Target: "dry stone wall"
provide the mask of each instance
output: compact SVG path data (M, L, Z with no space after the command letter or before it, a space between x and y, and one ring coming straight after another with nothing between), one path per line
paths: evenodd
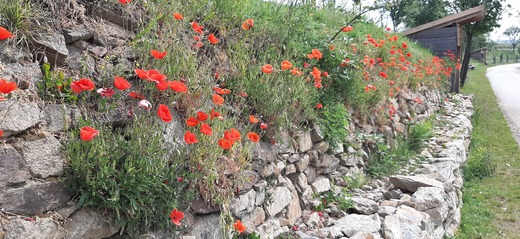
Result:
M235 218L242 220L250 233L255 232L263 238L273 238L282 233L291 231L304 238L441 238L455 234L460 221L462 176L461 167L465 162L472 128L469 119L473 112L471 97L462 95L449 96L448 100L441 94L420 87L417 92L403 91L399 93L399 100L392 101L398 112L392 120L380 125L374 116L364 123L353 119L349 126L350 134L345 143L332 148L317 125L312 125L306 130L282 134L282 139L275 145L262 141L253 148L250 169L243 172L244 181L237 196L231 201L230 210ZM119 228L111 219L90 210L78 208L74 194L66 189L58 179L67 167L60 136L76 124L81 112L65 104L41 104L36 94L36 82L43 78L37 60L43 60L27 51L16 51L2 47L0 57L0 78L22 83L14 98L0 102L0 128L5 132L0 141L0 239L29 238L113 238ZM323 213L311 210L325 202L316 195L332 192L340 195L348 179L362 176L371 152L364 147L369 138L381 134L391 146L397 135L406 134L406 124L421 122L432 116L439 109L446 113L435 116L445 123L434 128L435 136L428 141L428 147L420 154L426 159L422 162L412 158L408 168L403 168L402 174L375 180L359 189L351 190L347 199L352 201L353 209L343 210L333 202L328 202ZM93 33L90 26L82 26L49 36L48 40L42 39L43 48L52 64L62 64L77 70L85 67L93 71L100 66L132 68L136 55L124 43L135 33L117 25L117 21L97 23L96 29L107 29L107 33ZM227 238L221 229L219 209L200 201L193 201L185 220L189 230L182 238ZM167 130L171 146L178 146L179 132L183 132L182 126L170 123ZM144 238L173 238L179 236L161 232L149 232ZM113 66L104 58L107 54L118 56L119 61ZM118 121L117 116L110 116L108 121Z

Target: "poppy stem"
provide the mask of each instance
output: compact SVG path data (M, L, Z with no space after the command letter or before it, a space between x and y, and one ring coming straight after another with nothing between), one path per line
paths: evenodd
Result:
M345 25L345 27L351 25L352 25L360 21L359 18L366 13L370 11L375 10L381 8L378 6L374 6L376 7L371 7L366 9L355 16ZM343 27L327 42L330 43L342 32L344 27Z

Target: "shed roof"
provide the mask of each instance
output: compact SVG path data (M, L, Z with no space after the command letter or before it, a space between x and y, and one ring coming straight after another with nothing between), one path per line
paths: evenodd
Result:
M482 20L485 16L485 9L484 4L476 7L468 9L458 13L454 14L448 16L428 23L415 27L403 32L403 35L407 36L426 30L431 29L440 28L452 25L456 23L462 25Z
M476 52L484 51L488 51L491 49L487 48L481 48L479 49L478 49L471 51L471 53Z

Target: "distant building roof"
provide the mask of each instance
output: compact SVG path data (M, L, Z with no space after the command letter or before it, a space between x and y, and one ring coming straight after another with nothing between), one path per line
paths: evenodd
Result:
M476 7L468 9L458 13L454 14L448 16L428 23L415 27L403 32L403 35L407 36L426 30L431 29L440 28L452 25L456 23L462 25L482 20L485 16L485 9L484 4Z
M487 48L482 48L474 50L470 53L483 51L488 51L491 49Z

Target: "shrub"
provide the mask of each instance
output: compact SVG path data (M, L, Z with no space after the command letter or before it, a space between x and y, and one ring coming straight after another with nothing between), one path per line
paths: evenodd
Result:
M342 144L345 140L348 135L349 115L347 110L343 104L339 103L335 103L335 104L323 106L323 110L321 111L318 119L318 123L320 127L323 131L325 138L330 144L332 147L336 147L338 144Z

